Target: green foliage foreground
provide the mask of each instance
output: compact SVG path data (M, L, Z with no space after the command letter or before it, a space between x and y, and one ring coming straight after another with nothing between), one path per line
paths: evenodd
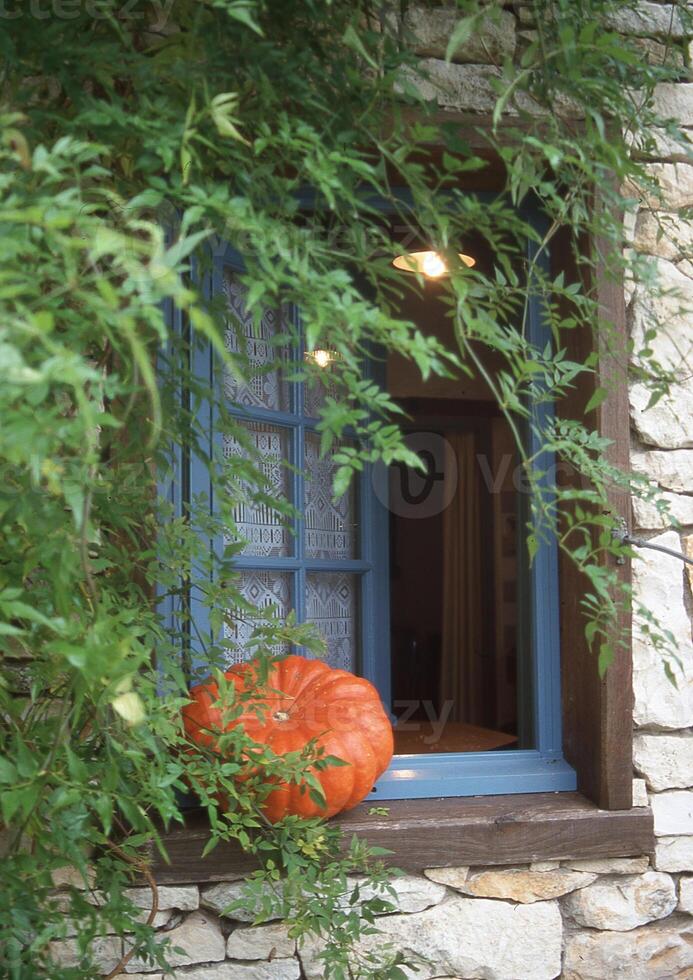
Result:
M389 397L361 378L362 354L376 343L416 361L422 375L485 371L483 351L498 352L505 369L485 377L507 418L520 427L530 399L561 399L593 366L567 360L562 339L572 329L610 332L599 318L587 277L572 282L535 273L535 287L548 301L554 344L536 351L520 331L528 283L514 271L527 233L541 252L560 228L572 228L578 263L589 273L595 255L576 244L599 232L608 268L631 275L637 260L621 256L620 187L644 188L653 125L680 140L674 124L656 118L651 97L655 81L676 77L685 49L663 42L664 64L646 65L641 50L606 29L605 16L633 5L602 0L534 0L537 32L498 81L495 127L484 136L505 164L506 193L485 207L458 190L459 177L485 168L451 123L438 120L412 86L405 38L392 28L392 9L341 0L178 0L172 5L107 1L38 17L30 5L4 5L0 26L0 529L0 632L4 656L0 690L0 814L7 853L0 865L0 975L16 978L91 978L90 940L105 931L130 936L138 952L165 964L166 955L124 894L146 846L156 846L158 827L180 820L179 796L193 783L210 813L211 843L233 837L262 860L253 894L266 878L278 884L260 899L260 916L279 906L298 936L312 930L327 940L325 976L402 977L397 953L355 954L349 949L387 899L387 873L362 841L342 847L338 829L293 819L276 828L264 825L259 806L273 776L300 779L312 756L279 761L265 752L249 773L243 733L232 734L223 766L201 752L185 756L179 714L187 683L183 667L189 627L188 595L210 606L213 636L203 638L211 666L225 661L217 626L252 614L236 591L231 563L235 547L211 557L199 532L233 528L232 504L241 495L263 496L253 464L205 459L224 494L213 518L202 499L177 518L153 493L152 473L169 469L175 445L205 446L193 410L203 398L219 404L221 387L188 376L190 345L211 343L236 375L246 367L223 349L223 316L201 302L189 264L223 239L245 254L249 303L255 311L291 301L301 310L310 348L323 343L339 351L336 394L327 401L320 427L326 452L347 426L358 435L358 451L340 453L336 491L368 460L409 460ZM542 445L586 476L580 495L535 496L534 541L562 517L561 544L586 573L585 625L604 670L613 652L612 624L624 600L604 556L618 552L603 505L607 488L631 483L604 463L604 442L578 420L550 425L539 433ZM376 194L391 202L395 220L451 256L470 228L484 236L498 256L494 276L454 269L441 294L455 325L458 349L447 351L396 314L398 289L387 228L368 200ZM320 648L308 627L258 618L253 652L267 659L281 641ZM73 924L80 964L61 968L50 962L50 944ZM549 230L542 240L518 218L516 208L532 192L543 205ZM53 891L53 874L66 865L78 870L96 891ZM644 353L636 368L659 398L670 380ZM460 2L460 23L449 53L478 27L476 4ZM371 876L382 898L365 901L345 884L349 872ZM176 630L167 632L152 601L157 593L176 602ZM591 198L597 186L614 208L594 213ZM584 119L580 127L552 109L568 103ZM296 194L309 187L315 207L301 213ZM173 335L168 324L180 316L193 332ZM230 811L219 812L215 789L231 798ZM239 429L217 404L227 432ZM157 354L167 370L154 373Z

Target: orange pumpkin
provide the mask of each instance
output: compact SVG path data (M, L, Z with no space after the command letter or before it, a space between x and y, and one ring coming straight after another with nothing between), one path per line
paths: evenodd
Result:
M298 785L281 783L268 797L262 809L272 823L290 814L306 817L329 817L355 806L369 794L375 781L387 768L393 753L392 727L380 701L378 693L371 683L346 671L331 668L322 661L291 655L271 666L266 684L258 685L257 666L253 661L232 667L224 676L239 692L250 691L252 696L244 702L242 714L226 725L226 731L242 724L249 737L280 755L302 750L313 738L325 754L340 758L346 765L328 767L316 772L327 806L321 807L312 800L306 788ZM191 703L183 709L184 728L193 742L215 748L215 733L222 731L222 712L213 705L219 699L218 684L210 679L190 690Z

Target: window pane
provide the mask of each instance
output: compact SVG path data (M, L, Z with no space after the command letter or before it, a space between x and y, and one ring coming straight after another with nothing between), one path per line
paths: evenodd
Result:
M294 538L290 531L291 520L268 505L245 499L236 505L233 514L239 536L247 541L242 554L264 557L284 557L292 555ZM291 449L291 434L289 430L264 423L242 423L257 457L256 465L264 476L264 485L260 489L267 495L276 500L291 501L291 475L287 466ZM232 457L247 458L248 452L236 437L224 435L224 455L228 460ZM227 543L238 538L229 534L225 539ZM249 496L251 490L247 484Z
M285 354L276 343L276 337L284 331L279 310L265 310L258 325L254 324L252 314L248 313L245 303L246 291L230 269L224 272L223 286L229 315L225 339L226 346L229 351L248 359L244 369L248 377L248 381L241 381L229 371L225 372L225 393L230 400L244 408L262 408L277 411L290 411L289 387L284 374L277 366L277 360L285 360Z
M290 573L259 570L241 571L240 580L237 586L243 598L257 610L256 614L239 611L232 624L224 624L224 638L235 646L228 651L227 664L238 663L251 658L258 651L249 645L254 630L267 621L261 615L270 611L278 626L285 620L292 606L292 577ZM289 654L288 644L278 643L269 647L276 656Z
M308 573L306 580L306 619L316 624L327 643L327 655L326 662L332 667L355 671L358 664L358 577L351 574L327 573Z
M324 384L322 374L315 372L306 380L304 386L304 413L307 417L314 418L319 418L320 409L324 406L327 396L334 393L332 386Z
M411 420L422 427L407 434L407 446L420 457L425 469L421 472L398 465L391 467L388 499L390 542L390 612L392 707L397 718L396 741L398 754L463 752L535 748L534 709L529 618L529 571L522 539L528 517L513 433L504 419L487 408L482 418L462 399L449 397L425 401L425 383L406 380L407 395L398 401Z
M354 485L335 503L332 498L332 484L336 466L331 455L321 458L319 453L320 437L313 432L306 432L305 443L305 553L307 558L314 559L341 560L357 557L357 536L355 494ZM332 451L337 451L343 443L337 443Z

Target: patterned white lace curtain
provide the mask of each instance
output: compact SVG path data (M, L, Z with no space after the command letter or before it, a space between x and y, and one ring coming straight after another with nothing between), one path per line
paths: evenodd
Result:
M299 420L293 426L281 418L275 423L251 418L257 409L281 413L292 412L291 390L281 361L288 362L288 352L277 345L276 337L283 332L282 312L267 310L257 325L245 307L245 289L228 269L222 282L228 311L227 348L244 364L248 381L240 381L228 371L223 382L228 400L246 412L249 418L243 422L246 443L256 451L268 502L240 501L234 509L235 528L226 537L227 543L242 538L246 543L239 561L241 594L257 610L269 610L280 620L298 605L296 592L300 579L305 583L305 620L316 623L327 644L327 662L332 666L352 670L356 669L358 576L335 569L327 571L307 570L303 579L296 571L267 568L242 569L243 557L269 559L298 557L301 551L306 561L321 560L336 562L357 557L356 502L353 490L335 503L332 498L333 462L329 457L320 458L318 434L304 427L303 500L298 502L303 512L302 543L298 539L299 526L271 506L270 500L284 500L292 503L293 479L289 462L294 456ZM252 653L248 645L257 622L250 615L225 628L225 637L233 643L228 662L241 662ZM228 460L248 453L240 438L224 436L223 451ZM306 398L306 411L312 413L315 395ZM277 646L276 654L290 652Z

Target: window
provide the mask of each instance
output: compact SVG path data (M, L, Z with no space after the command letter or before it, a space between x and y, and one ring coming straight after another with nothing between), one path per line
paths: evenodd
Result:
M260 452L268 495L294 505L299 513L290 520L270 506L240 505L234 515L239 533L247 542L236 562L244 596L258 608L273 607L280 617L295 609L298 620L316 623L326 642L328 664L365 675L377 686L395 724L396 747L394 761L373 790L372 801L576 789L575 773L562 757L557 557L554 543L543 542L530 568L522 542L527 507L505 423L479 386L443 380L424 386L409 365L390 355L384 366L386 384L408 413L408 440L428 467L425 474L400 468L369 467L340 502L332 501L333 461L320 456L316 427L322 387L291 381L291 362L305 353L286 343L288 318L299 314L291 309L265 311L258 329L251 324L238 275L240 258L229 251L215 258L210 291L229 311L228 349L246 356L253 376L243 385L228 374L223 378L229 411L241 421L246 439L222 438L224 456L243 454L249 445ZM433 285L422 297L409 297L402 312L426 330L443 334L447 328ZM243 621L227 637L235 646L234 660L240 660L253 626ZM527 326L532 342L543 338L539 302L531 302ZM190 483L191 493L210 491L193 464ZM480 262L492 262L481 241L471 244ZM213 371L213 355L205 354L200 369Z
M389 850L395 865L418 872L423 867L452 867L470 864L516 864L531 860L590 859L647 854L654 846L652 813L648 808L632 808L632 655L629 642L617 644L615 658L605 677L600 679L586 642L579 602L585 585L572 562L558 553L558 603L561 656L563 755L576 772L578 792L516 793L504 790L503 795L392 801L385 816L364 805L338 818L348 836L354 832ZM578 360L591 356L595 375L584 378L578 391L555 407L563 418L584 418L584 406L600 385L610 393L586 421L611 443L606 455L620 469L629 469L629 405L622 365L629 360L623 282L603 263L599 239L580 243L581 250L595 258L589 284L611 329L597 344L593 336L574 330L564 338L567 357ZM164 834L167 862L155 850L150 857L157 880L164 884L187 882L202 874L207 881L250 872L254 863L237 847L223 844L210 856L202 858L209 831L205 812L190 812L184 827ZM550 256L552 277L563 271L570 282L582 275L574 260L572 230L564 227L555 235ZM630 496L615 487L608 502L627 522L630 517ZM472 146L484 153L485 141L478 137L479 118L459 129ZM607 559L615 574L625 583L630 582L630 564L617 565ZM485 773L496 772L503 753L492 752L491 769L479 774L478 787ZM516 776L514 782L523 789L538 789L536 782ZM610 206L595 188L594 211ZM620 637L628 636L627 620L613 624ZM183 466L178 484L186 492L187 468ZM560 479L568 486L577 478L562 470ZM503 187L504 169L499 164L497 187ZM197 366L200 372L209 372L208 357ZM475 792L497 792L486 785ZM218 269L232 260L227 254ZM430 794L438 797L442 791L435 787ZM377 605L388 597L374 596Z
M251 447L260 455L267 493L294 506L299 513L290 519L266 505L241 504L234 515L239 535L248 541L236 563L241 575L242 596L257 607L275 607L281 617L294 608L299 622L314 622L326 640L328 664L351 671L360 671L372 652L373 638L364 638L364 623L372 623L377 571L374 556L377 527L382 519L368 493L364 479L335 504L332 499L332 484L335 465L330 457L320 457L320 438L316 430L317 414L323 390L287 381L291 359L302 356L302 352L288 347L282 350L287 372L271 368L277 359L277 340L282 331L282 318L291 315L289 310L264 312L258 333L245 309L244 292L236 274L238 260L222 262L215 285L222 291L230 322L226 338L229 349L237 353L241 343L255 372L248 384L240 384L227 374L224 379L229 411L241 421ZM237 646L235 661L243 660L243 648L252 631L252 623L243 623L228 637ZM244 446L224 435L224 456L244 454Z

